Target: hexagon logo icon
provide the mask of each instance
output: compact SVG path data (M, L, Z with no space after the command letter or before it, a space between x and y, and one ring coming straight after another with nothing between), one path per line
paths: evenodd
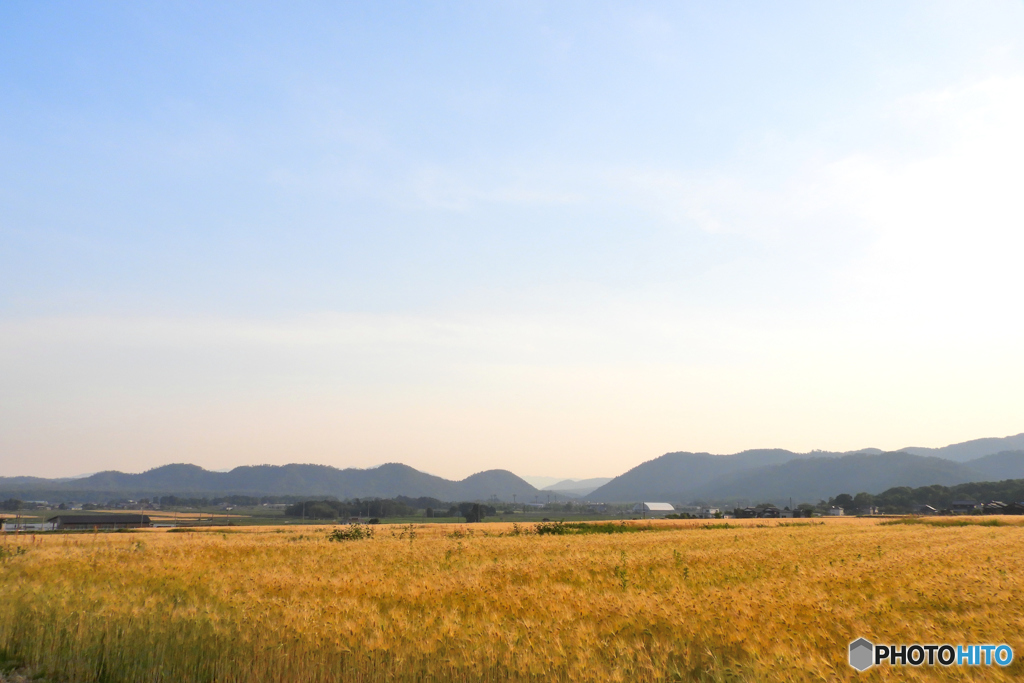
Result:
M850 666L860 672L865 671L873 665L873 653L874 647L872 643L863 638L859 638L849 644L849 662Z

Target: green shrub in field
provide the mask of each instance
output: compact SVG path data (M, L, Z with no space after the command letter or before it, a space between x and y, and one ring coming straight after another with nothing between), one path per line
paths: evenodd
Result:
M0 546L0 562L4 562L9 558L17 557L24 554L28 551L20 546L14 547L12 548L4 546Z
M355 524L336 529L328 535L328 541L344 541L369 539L373 538L373 529L367 526L359 524Z
M559 521L553 522L542 522L535 525L534 532L539 535L615 534L656 530L652 525L645 526L629 525L622 522L618 523L589 523L583 522L567 523Z

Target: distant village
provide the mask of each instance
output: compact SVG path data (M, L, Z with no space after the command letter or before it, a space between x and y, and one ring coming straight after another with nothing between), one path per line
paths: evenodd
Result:
M219 513L223 523L230 523L228 516L234 509L233 505L221 502L205 517L178 520L161 517L156 522L145 511L160 511L160 503L126 500L104 507L102 512L97 512L98 505L67 503L52 505L44 501L4 501L6 514L0 513L0 532L40 532L86 530L110 530L157 527L192 526L198 523L214 524ZM645 501L630 507L583 503L573 510L536 503L518 504L523 512L542 513L547 510L601 516L618 514L621 518L639 519L776 519L882 515L878 507L846 508L835 505L780 507L770 504L728 509L709 506L678 506L670 503ZM918 505L911 514L922 516L969 515L1024 515L1024 503L995 501L983 502L968 500L953 500L948 506L940 508L929 505ZM348 516L327 520L310 516L307 521L332 521L336 523L378 523L380 519L368 517L372 507L367 507L367 516ZM468 522L487 520L480 513L481 506L463 503L461 507L477 509L475 517L463 515L454 504L450 511L455 516L465 516ZM305 504L262 503L261 508L280 511L285 508ZM10 510L14 503L23 504L31 514L18 514L17 509ZM500 514L493 507L483 506L491 520ZM427 508L424 518L443 517ZM503 510L500 519L517 511ZM48 516L39 512L55 512Z
M771 504L766 504L741 508L725 511L712 507L699 507L695 513L677 513L672 505L665 503L645 503L635 505L632 511L654 518L660 517L677 519L690 518L710 519L715 518L805 518L827 516L875 516L883 514L877 506L868 506L855 509L832 505L821 511L809 505L793 508L785 507L781 509ZM981 502L973 500L954 500L948 507L941 509L928 505L917 506L912 514L923 516L935 515L940 516L981 514L990 515L1024 515L1024 503L1017 502L1007 503L1000 501Z

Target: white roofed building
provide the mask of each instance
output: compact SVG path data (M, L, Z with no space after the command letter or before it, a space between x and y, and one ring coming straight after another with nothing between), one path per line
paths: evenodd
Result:
M666 514L674 512L675 508L672 504L660 502L641 502L634 506L633 513L642 513L644 517L653 516L662 516Z

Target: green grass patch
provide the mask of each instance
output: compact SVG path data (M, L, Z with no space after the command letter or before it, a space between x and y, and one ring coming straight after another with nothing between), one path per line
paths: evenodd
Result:
M649 523L647 526L631 525L621 522L595 523L554 521L537 523L534 527L534 532L538 535L576 535L631 533L660 530ZM669 526L661 529L666 531L672 530Z
M992 527L1011 526L1003 520L993 518L987 519L968 518L942 519L928 519L920 517L906 517L902 518L880 522L879 525L926 525L936 527L955 527L978 526Z

